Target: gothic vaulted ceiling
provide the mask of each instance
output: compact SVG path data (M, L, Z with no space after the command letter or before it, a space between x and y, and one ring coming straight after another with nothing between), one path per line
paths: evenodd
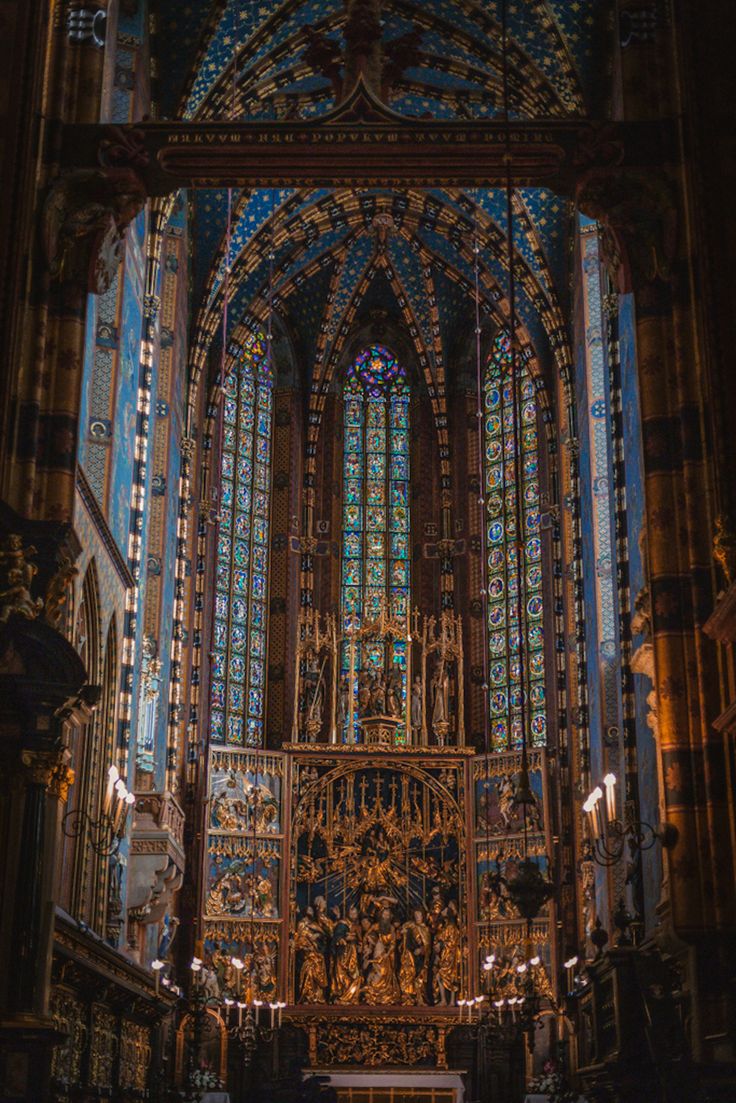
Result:
M479 288L483 315L505 316L507 279L505 197L497 189L401 191L380 187L381 165L376 166L376 187L338 190L198 191L191 198L195 242L194 303L200 331L212 337L221 327L223 286L228 283L230 337L243 325L264 324L271 282L276 312L292 333L299 356L311 374L325 372L336 361L352 324L369 308L378 309L405 325L422 364L437 379L445 375L443 362L467 337L468 312L474 296L473 239L480 243ZM195 119L314 118L334 108L347 81L345 60L355 48L356 8L376 19L380 41L380 95L395 113L416 118L467 119L498 117L502 110L501 4L499 0L397 0L381 4L367 0L286 0L263 3L229 0L182 4L179 0L158 0L159 110L163 116ZM508 60L510 113L519 118L601 115L601 55L611 0L508 0ZM517 306L527 339L542 363L549 363L560 344L567 281L569 210L564 200L542 189L519 189L514 193ZM230 274L224 280L228 237Z

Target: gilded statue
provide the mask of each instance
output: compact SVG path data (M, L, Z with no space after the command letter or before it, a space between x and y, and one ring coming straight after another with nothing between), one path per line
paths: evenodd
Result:
M426 999L426 990L431 949L431 935L428 927L424 921L423 909L414 909L413 919L403 925L401 933L400 968L399 974L402 1002L411 1005L424 1003Z
M386 689L382 675L379 671L375 676L371 686L370 709L371 715L376 716L382 716L386 714Z
M36 548L32 546L24 548L21 537L17 534L11 534L6 538L5 545L0 552L0 569L4 574L5 585L0 591L0 622L6 622L13 613L29 619L36 618L43 605L42 599L32 597L30 587L39 568L29 561L30 557L37 554Z
M386 701L386 709L388 715L395 718L399 717L401 713L400 704L400 689L395 678L389 679Z
M401 994L396 967L396 953L397 935L389 908L384 908L377 923L374 927L376 939L364 989L365 1002L370 1005L395 1005L401 1003Z
M411 727L415 734L415 742L419 742L419 733L422 727L422 684L420 676L416 675L412 684L410 714Z
M275 953L264 953L256 954L255 967L255 985L259 998L269 1003L275 1000L277 995L277 987L275 961Z
M295 953L302 955L298 982L298 998L301 1003L325 1003L328 982L326 957L328 945L324 928L317 920L313 908L308 906L304 916L297 925L294 942Z
M444 903L439 885L434 884L430 890L430 898L427 907L428 922L433 932L437 932L444 909Z
M333 1002L340 1004L353 1004L359 1002L362 983L361 963L359 953L361 934L358 908L352 905L346 918L337 917L333 928L331 948L332 965L331 989Z
M715 532L713 540L713 554L722 571L726 586L730 586L736 577L736 535L728 518L720 514L716 519L715 526Z
M343 675L340 682L337 704L337 731L342 731L346 724L348 719L349 709L349 680L347 675Z
M462 942L457 920L457 908L452 900L444 910L435 936L434 951L434 990L435 1002L441 1006L450 1006L454 1004L460 989L460 984L462 957Z
M449 677L446 663L444 658L439 658L431 681L432 723L432 728L439 746L443 746L449 731Z
M365 671L360 675L358 689L358 713L361 718L369 716L371 712L371 685L369 676Z

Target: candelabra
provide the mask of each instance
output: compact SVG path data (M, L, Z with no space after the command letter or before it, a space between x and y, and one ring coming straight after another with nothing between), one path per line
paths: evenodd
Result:
M103 805L99 816L95 818L84 809L77 808L67 813L62 822L62 830L68 838L78 838L84 835L95 854L110 857L118 848L125 833L128 815L135 804L136 799L133 793L129 792L116 766L112 764L108 771L108 781Z
M632 857L653 847L658 840L666 847L671 847L676 839L675 829L666 824L656 828L644 821L634 819L629 808L623 821L616 813L616 789L617 779L613 773L608 773L603 779L603 789L599 784L589 794L582 807L587 818L589 837L589 855L599 866L610 867L616 864L624 855L627 849ZM606 807L604 815L602 804Z
M252 975L248 980L241 998L243 983L242 978L245 962L237 957L231 957L230 962L236 973L235 995L219 997L208 993L203 980L203 961L195 956L190 966L192 973L192 992L202 1012L208 1007L218 1012L230 1037L239 1042L242 1048L244 1066L249 1068L260 1042L270 1042L282 1025L285 1002L278 1000L264 1000L255 995ZM161 967L161 963L154 962L152 968Z
M226 1010L226 1025L229 1035L240 1043L242 1048L244 1066L249 1067L252 1063L259 1041L268 1042L272 1041L276 1033L282 1026L282 1015L287 1003L280 1001L266 1001L250 998L248 993L243 1001L225 998L223 1002ZM237 1010L237 1020L231 1023L231 1016Z
M540 957L537 953L502 970L494 952L485 958L482 968L482 978L489 988L489 1000L481 1006L481 1018L483 1009L487 1007L486 1018L488 1027L507 1045L511 1045L525 1035L530 1053L534 1051L534 1035L541 1016L543 996L537 984L537 971L543 968ZM548 995L549 1004L554 1007L554 1003Z

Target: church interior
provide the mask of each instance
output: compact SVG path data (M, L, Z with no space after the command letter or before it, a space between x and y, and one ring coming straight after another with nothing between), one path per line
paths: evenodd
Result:
M736 389L734 69L736 18L730 4L640 0L5 0L0 3L2 449L0 468L0 1098L18 1103L524 1103L728 1103L736 1098Z

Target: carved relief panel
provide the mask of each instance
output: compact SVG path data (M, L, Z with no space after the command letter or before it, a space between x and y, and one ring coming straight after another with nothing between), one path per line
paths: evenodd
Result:
M285 756L268 752L213 750L210 759L207 864L204 911L204 955L203 982L212 996L234 1000L250 991L252 997L268 1001L278 998L279 950L283 911L281 887L284 828ZM243 963L239 971L232 963L233 957Z
M491 994L507 997L520 994L521 977L516 967L529 959L539 960L532 968L537 991L551 996L550 976L553 970L550 936L550 905L546 906L532 924L528 940L526 923L506 894L500 891L498 878L512 878L525 856L534 859L545 877L549 876L546 755L542 749L529 750L529 784L533 800L526 807L526 824L523 808L516 803L521 767L521 752L497 752L475 759L473 765L478 942L480 957L478 968L482 974L481 963L489 954L494 956L493 968L485 972Z
M405 751L398 755L358 754L347 749L332 756L304 755L294 760L292 783L292 840L290 860L290 931L289 994L296 1005L359 1005L373 1008L451 1006L467 986L467 937L469 901L465 844L465 765L461 758Z

